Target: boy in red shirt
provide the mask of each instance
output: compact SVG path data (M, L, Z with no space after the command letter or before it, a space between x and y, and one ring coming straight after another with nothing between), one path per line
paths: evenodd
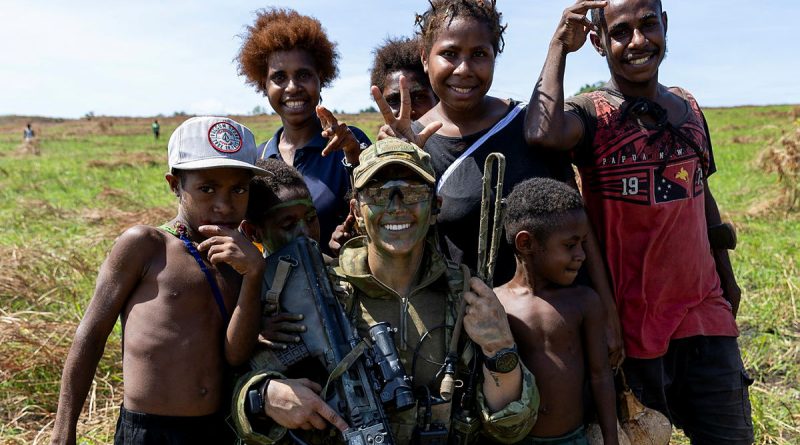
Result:
M740 294L725 247L710 245L708 229L721 223L718 207L708 187L707 177L716 171L707 125L697 102L686 90L659 84L659 67L666 54L667 15L658 0L620 0L612 1L581 1L566 9L554 37L526 117L527 141L545 148L571 150L581 175L587 212L604 249L614 291L628 358L624 366L629 385L645 404L663 412L696 443L750 444L754 440L747 386L752 382L744 371L736 339L738 332L734 317L739 307ZM593 47L605 58L612 79L601 90L568 99L565 110L563 83L567 54L581 48L589 31Z

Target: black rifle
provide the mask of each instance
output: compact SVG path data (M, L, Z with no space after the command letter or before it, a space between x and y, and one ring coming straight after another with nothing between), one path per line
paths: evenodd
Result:
M283 371L302 360L310 357L317 358L331 376L322 397L351 427L343 433L345 443L353 445L394 444L384 404L400 411L413 405L414 399L401 364L398 373L396 355L387 324L381 323L369 331L376 341L374 346L361 340L346 315L334 292L317 243L305 237L300 237L268 257L264 281L264 307L274 308L277 303L281 311L303 315L307 331L301 334L301 343L291 344L283 351L264 350L257 353L251 363L252 367Z

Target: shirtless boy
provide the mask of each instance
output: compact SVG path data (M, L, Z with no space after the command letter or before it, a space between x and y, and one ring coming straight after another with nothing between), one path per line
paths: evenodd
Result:
M195 116L175 129L168 146L170 171L165 178L179 200L177 216L162 227L136 226L128 229L117 239L99 273L94 295L78 328L64 367L59 404L52 440L53 444L75 444L77 422L99 360L118 316L122 322L124 398L115 436L116 444L183 443L225 443L229 430L219 412L223 403L222 378L225 365L239 365L247 360L257 338L260 309L259 297L264 265L258 250L236 230L246 213L249 181L254 174L267 173L253 165L257 156L253 135L247 128L227 118Z
M589 370L591 387L605 444L617 444L616 416L613 381L607 355L604 308L598 295L590 288L573 284L578 271L586 256L582 245L589 233L589 225L579 193L564 183L546 178L533 178L517 185L507 199L508 205L505 226L508 242L515 248L516 272L512 280L494 290L509 316L509 322L523 362L536 377L541 397L538 419L524 444L587 444L583 427L583 387L585 368Z

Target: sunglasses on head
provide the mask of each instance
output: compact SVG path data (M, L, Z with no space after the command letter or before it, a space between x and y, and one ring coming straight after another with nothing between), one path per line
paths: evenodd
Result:
M379 186L365 187L359 191L359 195L364 203L371 205L386 206L393 200L395 195L399 195L404 204L409 205L425 201L430 199L432 190L430 186L425 184L411 184L407 185Z

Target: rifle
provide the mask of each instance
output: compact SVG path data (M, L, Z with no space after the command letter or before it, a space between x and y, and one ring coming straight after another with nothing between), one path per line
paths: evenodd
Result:
M299 237L267 258L262 297L265 308L280 307L281 311L303 314L308 330L300 334L301 342L290 345L283 351L264 350L257 353L250 362L253 369L287 370L291 366L309 357L317 359L330 375L320 396L347 421L350 427L342 436L348 445L394 444L384 405L399 410L413 406L415 401L404 370L399 360L388 323L380 323L370 328L371 343L359 338L356 330L347 317L333 290L317 243L305 237Z

